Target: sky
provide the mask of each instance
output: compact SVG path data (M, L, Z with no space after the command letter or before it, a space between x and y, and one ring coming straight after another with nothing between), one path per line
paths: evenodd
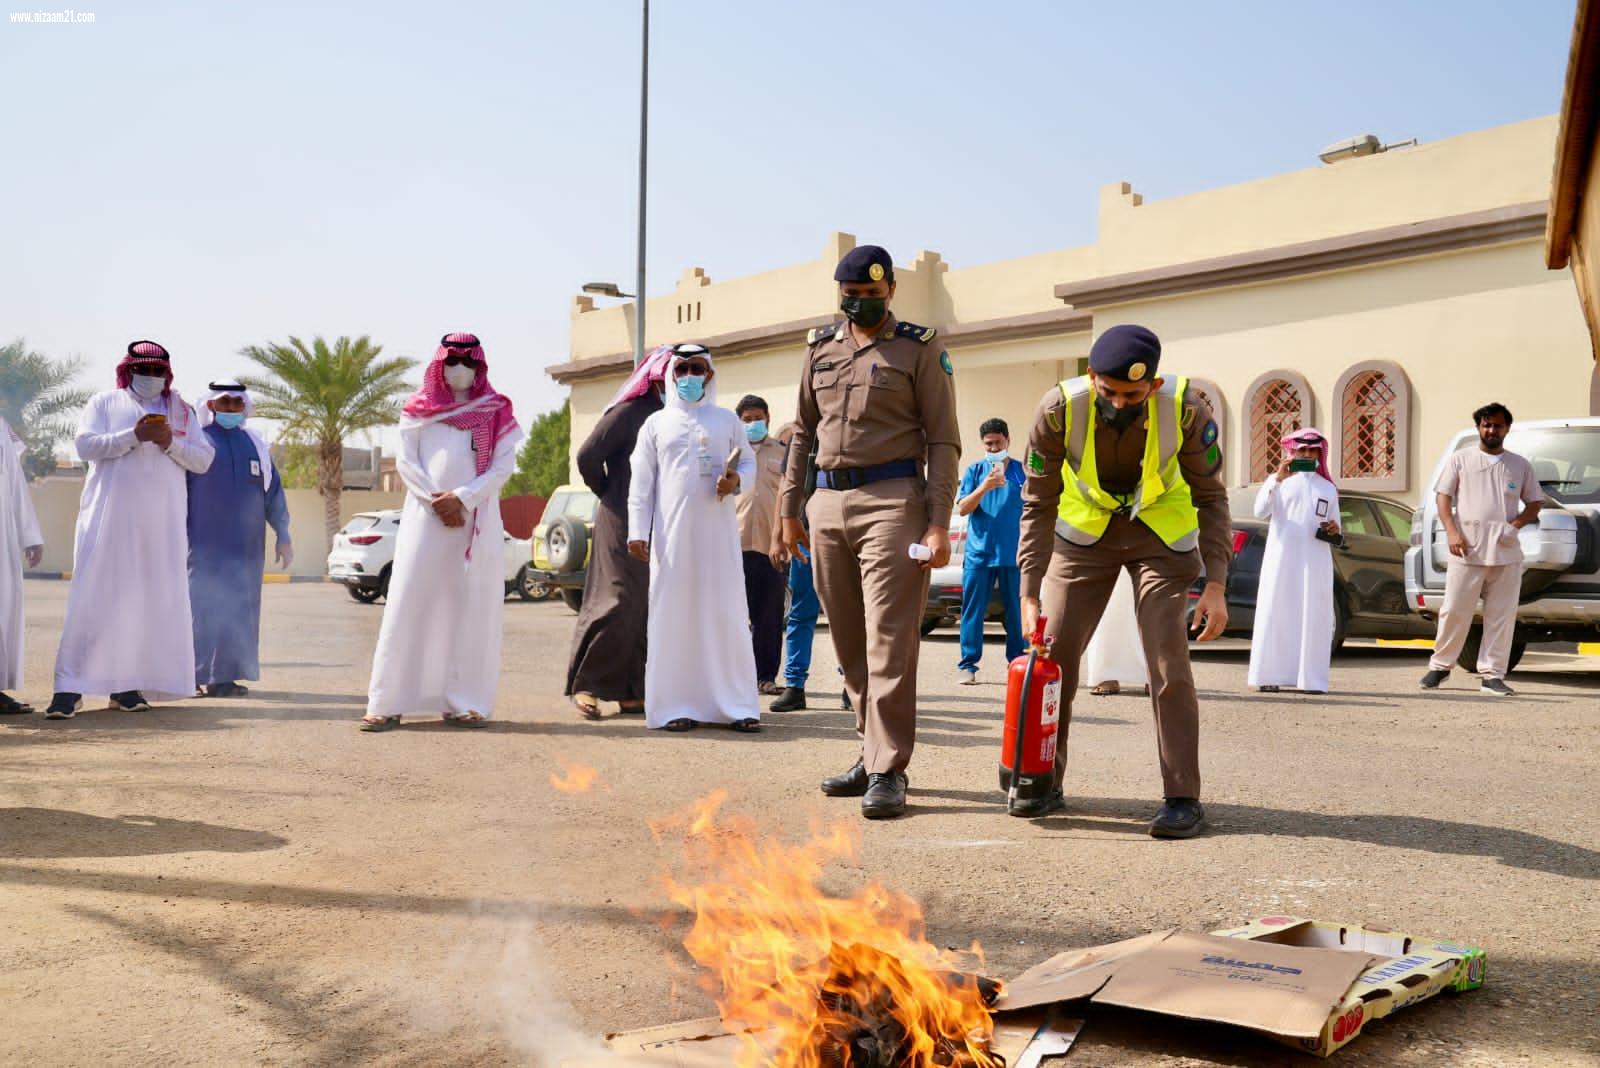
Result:
M82 385L107 389L127 341L150 336L171 349L181 392L252 370L240 348L299 337L369 334L388 354L427 359L443 332L472 329L485 340L492 379L527 419L566 398L543 368L566 360L570 302L584 281L613 280L631 293L635 267L640 3L615 0L442 3L180 3L77 0L93 23L14 24L8 12L55 11L58 0L0 0L0 339L86 362ZM688 265L724 279L813 259L835 229L896 250L934 249L958 267L1094 242L1098 188L1129 180L1148 202L1316 165L1320 147L1359 134L1429 141L1559 110L1574 0L1387 2L1078 2L656 0L651 12L648 293L667 294Z

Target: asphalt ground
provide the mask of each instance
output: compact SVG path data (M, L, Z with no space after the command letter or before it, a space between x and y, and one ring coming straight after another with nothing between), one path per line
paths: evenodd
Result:
M1077 697L1066 813L1036 822L1005 817L995 783L1002 691L1001 646L991 641L977 687L956 686L954 635L940 632L923 643L919 739L905 819L862 823L854 801L822 798L816 782L854 759L853 718L838 709L832 649L819 633L811 709L767 718L763 734L647 732L634 717L582 722L560 696L573 616L559 603L507 603L501 702L491 727L475 732L424 721L381 735L357 732L380 612L327 585L277 585L264 590L263 677L246 700L192 700L138 714L91 710L74 720L0 719L0 1062L23 1064L553 1064L611 1032L712 1012L680 943L685 926L657 880L676 855L646 824L723 788L729 813L751 815L780 840L799 840L815 818L860 822L861 854L825 877L838 893L875 878L922 901L931 938L944 945L983 944L991 974L1010 976L1060 950L1172 927L1212 931L1269 913L1368 923L1484 947L1490 975L1484 990L1436 998L1371 1026L1337 1061L1381 1065L1600 1064L1596 738L1600 730L1600 660L1534 650L1512 680L1518 699L1488 699L1459 671L1441 693L1418 692L1425 652L1363 645L1336 659L1329 696L1247 694L1242 643L1197 652L1209 834L1188 842L1155 841L1144 832L1160 793L1148 699ZM1232 1028L1097 1011L1066 1064L1308 1064L1306 1057ZM28 697L43 710L67 584L28 582ZM550 778L579 763L599 772L589 793L559 793Z

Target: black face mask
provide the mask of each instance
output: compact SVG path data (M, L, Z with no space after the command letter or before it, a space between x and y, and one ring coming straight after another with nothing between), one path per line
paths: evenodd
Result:
M1102 421L1116 430L1123 430L1133 425L1143 412L1145 407L1143 403L1129 405L1119 409L1103 396L1097 395L1095 399L1098 412Z
M841 299L840 308L851 322L865 329L869 329L882 323L887 313L887 299L851 296L846 296Z

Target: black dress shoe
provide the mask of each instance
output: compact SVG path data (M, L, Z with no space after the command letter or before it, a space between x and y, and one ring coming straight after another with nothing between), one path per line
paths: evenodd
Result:
M868 776L868 785L862 801L862 815L869 819L881 819L898 817L905 812L908 779L904 773L873 773Z
M1018 801L1015 805L1007 810L1009 815L1024 818L1036 818L1045 816L1065 809L1066 804L1063 792L1059 789L1043 797Z
M1205 825L1204 809L1198 800L1190 798L1167 798L1151 824L1149 831L1151 836L1161 838L1191 838L1199 834Z
M865 795L868 788L868 775L865 770L863 761L859 758L851 768L842 774L826 778L821 782L821 790L825 795L835 797L856 797Z
M805 691L802 687L786 686L781 693L769 706L769 710L773 712L789 712L803 710L807 708Z

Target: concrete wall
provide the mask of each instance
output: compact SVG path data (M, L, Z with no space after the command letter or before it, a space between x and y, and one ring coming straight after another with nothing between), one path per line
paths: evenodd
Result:
M71 571L73 564L73 544L83 480L52 478L33 483L30 487L45 541L45 555L39 567L41 571ZM323 575L329 549L323 530L323 503L315 489L287 490L295 557L292 574L306 576ZM346 521L356 513L399 507L404 494L367 491L344 491L341 500L341 517ZM266 542L268 571L277 571L271 557L275 538L268 530Z

